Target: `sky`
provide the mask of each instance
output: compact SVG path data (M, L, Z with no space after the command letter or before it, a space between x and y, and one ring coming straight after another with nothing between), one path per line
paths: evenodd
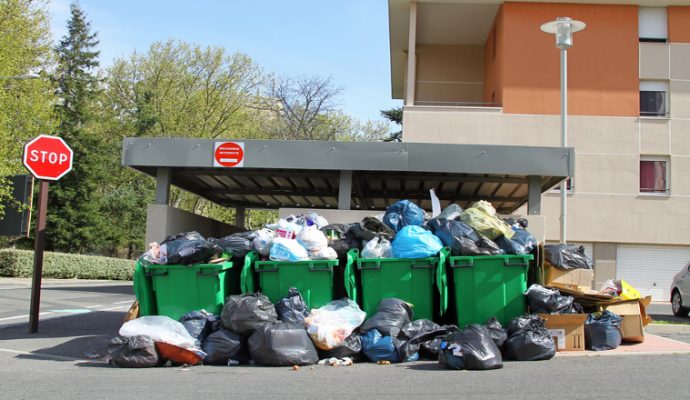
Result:
M112 65L114 59L128 56L134 51L145 53L153 42L177 39L206 46L221 46L231 53L237 51L247 54L266 72L290 76L332 76L334 83L344 89L341 104L342 111L362 120L382 120L379 110L403 105L401 100L391 100L388 20L386 0L199 0L192 1L170 0L80 0L80 4L98 35L101 67L106 68ZM56 43L66 32L70 0L50 0L51 30Z

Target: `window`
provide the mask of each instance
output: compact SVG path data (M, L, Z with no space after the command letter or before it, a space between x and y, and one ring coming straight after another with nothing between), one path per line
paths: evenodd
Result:
M657 158L645 157L640 159L640 193L655 193L666 194L669 192L668 181L668 161L663 159Z
M662 81L640 81L640 116L659 117L663 117L668 115L668 82Z
M566 180L566 190L568 193L572 193L573 189L573 179L574 178L570 177ZM560 192L560 182L559 184L551 188L551 191L556 192Z
M639 42L654 42L667 43L667 13L665 8L661 7L639 7L638 27L639 33Z

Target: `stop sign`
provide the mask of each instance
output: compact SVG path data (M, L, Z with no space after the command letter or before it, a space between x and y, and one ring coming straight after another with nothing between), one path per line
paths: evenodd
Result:
M23 164L37 179L54 180L58 180L72 169L73 157L73 151L60 137L45 135L40 135L24 145Z

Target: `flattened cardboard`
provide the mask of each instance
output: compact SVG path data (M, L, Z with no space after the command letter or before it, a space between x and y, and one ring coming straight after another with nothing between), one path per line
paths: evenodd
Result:
M587 314L539 314L540 317L546 320L545 327L550 330L555 341L563 332L565 339L564 346L557 342L557 351L585 351L585 342L584 325L587 318Z
M639 300L632 300L630 301L622 302L606 306L605 308L610 311L621 316L623 319L621 323L622 341L633 342L644 342L644 337L642 308Z
M594 276L594 271L589 269L581 269L561 270L545 262L544 266L546 286L562 288L573 290L578 292L585 293L592 289L591 287Z

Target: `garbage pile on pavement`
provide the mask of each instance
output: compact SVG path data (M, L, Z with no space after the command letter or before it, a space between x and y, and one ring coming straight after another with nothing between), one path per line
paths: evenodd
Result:
M139 317L126 321L108 348L112 365L123 367L150 367L168 365L240 365L292 366L313 365L347 366L364 361L386 364L431 359L450 369L484 370L502 368L504 361L534 361L551 359L559 351L606 350L616 348L623 341L644 341L643 327L649 321L644 309L652 298L644 298L625 281L608 281L600 291L592 291L593 263L581 247L564 244L542 246L529 231L526 219L501 218L490 203L481 200L465 210L453 203L431 219L417 204L404 199L390 206L385 214L349 224L331 224L315 212L286 217L259 230L206 239L196 232L181 233L152 244L136 265L135 284ZM541 273L529 288L527 271L531 266ZM336 296L336 275L349 297Z

